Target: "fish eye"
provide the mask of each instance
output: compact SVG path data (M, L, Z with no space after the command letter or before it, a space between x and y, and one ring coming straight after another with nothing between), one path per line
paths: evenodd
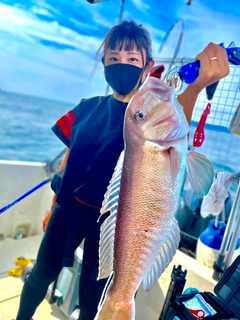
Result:
M142 111L137 111L134 115L135 120L139 121L143 121L145 117L145 113Z

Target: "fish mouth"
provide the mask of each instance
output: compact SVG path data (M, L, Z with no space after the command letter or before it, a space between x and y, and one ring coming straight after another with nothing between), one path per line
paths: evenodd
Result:
M172 146L172 141L168 141L164 139L165 140L152 139L148 139L147 141L159 147L160 149L160 151L168 151Z
M154 127L159 125L167 121L172 118L173 115L172 114L163 119L161 119L153 123L153 125Z
M147 141L155 144L162 148L164 150L169 151L170 148L176 144L181 142L182 140L182 138L175 139L175 140L167 138L169 137L167 136L166 138L162 140L161 138L161 140L155 139L148 139Z

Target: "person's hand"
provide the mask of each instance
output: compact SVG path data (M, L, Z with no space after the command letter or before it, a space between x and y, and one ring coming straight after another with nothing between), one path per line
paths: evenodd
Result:
M57 198L56 194L54 194L52 200L51 206L49 211L48 212L44 217L42 221L42 226L43 232L45 232L49 221L51 216L56 204L56 200Z
M197 55L196 60L200 60L200 67L199 76L191 86L194 86L199 92L206 87L212 84L228 75L230 71L229 64L226 52L226 50L220 46L211 42L202 52Z
M52 214L52 210L50 210L44 217L42 221L42 226L43 232L45 232L49 221Z

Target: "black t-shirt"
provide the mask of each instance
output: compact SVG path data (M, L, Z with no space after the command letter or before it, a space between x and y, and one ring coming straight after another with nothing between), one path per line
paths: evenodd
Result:
M70 150L68 161L66 166L62 175L56 175L52 183L52 189L57 195L57 199L58 203L68 203L74 195L78 201L93 207L100 208L108 185L120 154L124 148L123 131L124 116L127 105L128 104L117 100L111 95L104 97L96 97L80 101L79 105L58 120L52 128L53 132L61 139Z

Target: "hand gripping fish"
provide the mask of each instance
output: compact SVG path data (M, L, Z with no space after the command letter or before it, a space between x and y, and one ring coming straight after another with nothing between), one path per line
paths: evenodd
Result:
M187 136L189 131L189 127L182 108L175 98L173 80L168 84L154 77L150 77L129 103L126 111L124 123L124 135L125 147L120 157L105 195L100 214L111 213L101 226L99 253L99 270L98 279L110 277L98 307L98 312L94 320L130 320L135 319L135 309L134 296L142 281L144 289L149 290L166 268L175 254L178 247L180 230L174 215L177 210L186 164L190 173L188 177L197 193L203 195L207 193L211 185L214 175L211 163L203 156L192 152L188 153Z

